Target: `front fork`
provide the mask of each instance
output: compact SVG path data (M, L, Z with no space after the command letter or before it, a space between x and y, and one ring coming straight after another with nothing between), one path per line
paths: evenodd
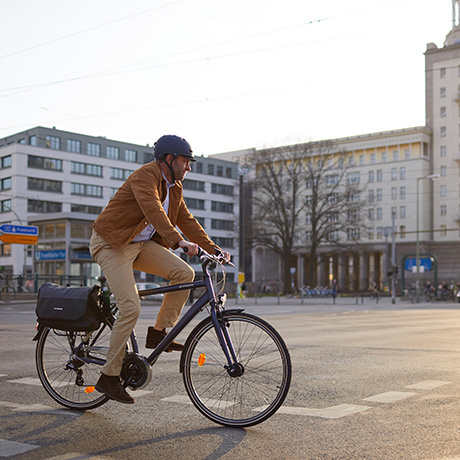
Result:
M230 376L236 377L242 375L244 371L243 367L238 361L237 355L229 333L229 329L230 323L226 320L224 305L226 298L226 294L225 297L221 296L218 296L215 304L211 311L211 316L218 339L227 361L227 365L225 367ZM231 311L239 312L243 311L243 309L233 310Z

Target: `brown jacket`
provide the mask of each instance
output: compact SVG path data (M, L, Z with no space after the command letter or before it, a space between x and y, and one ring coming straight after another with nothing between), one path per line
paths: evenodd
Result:
M119 249L129 243L151 222L156 231L153 239L167 248L177 249L180 241L184 239L175 227L177 226L190 241L196 243L208 252L212 252L219 247L211 241L202 227L188 210L183 198L182 185L179 180L169 191L169 210L167 216L162 206L167 194L166 182L162 175L160 165L155 162L151 162L134 171L119 189L93 224L94 230L115 249Z

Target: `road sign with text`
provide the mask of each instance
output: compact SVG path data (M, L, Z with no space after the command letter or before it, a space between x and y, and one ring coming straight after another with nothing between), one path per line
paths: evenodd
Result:
M37 244L38 240L38 226L29 226L6 224L0 225L0 239L3 243L12 244L26 244L28 245Z

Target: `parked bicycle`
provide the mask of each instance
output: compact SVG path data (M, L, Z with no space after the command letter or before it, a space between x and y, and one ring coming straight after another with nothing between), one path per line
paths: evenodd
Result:
M150 295L194 288L204 288L204 293L189 309L148 357L140 355L135 332L131 334L121 375L124 386L133 390L144 388L151 380L151 369L161 354L185 327L204 309L210 314L194 328L188 337L180 357L180 370L187 393L195 407L207 418L221 425L239 427L253 426L266 420L278 410L288 394L292 372L289 352L279 333L265 321L240 309L225 309L225 270L222 256L211 255L200 249L199 257L202 261L203 280L181 285L169 286L139 291L141 297ZM108 349L110 333L116 314L116 306L113 306L113 315L103 321L99 329L89 332L73 332L41 326L36 336L36 365L39 377L45 389L54 400L67 408L84 410L97 408L108 401L107 397L94 390ZM219 286L214 287L209 271L211 264L216 264L222 270L223 276Z
M16 299L16 289L12 286L8 284L3 284L4 276L0 274L0 278L2 285L0 289L0 300L4 302L10 302Z

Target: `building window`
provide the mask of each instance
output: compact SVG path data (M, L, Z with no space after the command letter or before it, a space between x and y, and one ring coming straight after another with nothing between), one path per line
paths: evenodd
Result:
M57 171L62 171L62 160L50 158L31 155L28 155L28 167L31 168L43 169Z
M442 137L446 137L446 128L445 126L441 126L440 129L440 136Z
M446 176L447 174L447 169L445 165L441 165L443 166L440 166L440 175L442 176Z
M134 150L130 149L126 149L125 152L125 161L135 163L137 160L137 152Z
M60 150L60 138L56 136L46 136L46 147L49 148L56 150Z
M405 160L410 160L411 156L411 153L410 148L406 148L404 152L404 156Z
M11 189L11 177L7 177L9 178L4 178L0 180L0 190L7 190Z
M28 177L28 190L32 190L49 192L56 193L62 193L62 181L57 181L44 179L34 178Z
M374 171L372 170L371 169L368 173L368 181L369 183L373 183L374 181Z
M399 235L401 238L405 238L406 236L406 227L405 225L401 225L400 228Z
M381 188L380 188L378 189L377 190L377 201L382 201L383 199L383 192Z
M71 173L75 174L79 174L93 176L102 177L102 170L103 170L102 166L93 164L88 164L80 162L71 162Z
M27 208L28 212L33 213L45 213L62 212L62 203L45 201L39 200L28 199L27 204Z
M362 165L360 166L365 165L365 155L361 154L359 157L359 164Z
M392 200L396 200L397 198L397 187L392 187L391 190L391 198Z
M94 143L88 143L87 146L87 154L90 156L95 156L100 157L101 153L101 148L100 144Z
M392 168L391 171L391 179L392 181L397 180L398 176L397 175L397 168Z
M446 146L441 146L440 149L440 156L442 157L446 157L447 153L447 149Z
M405 167L401 167L400 170L400 180L405 180L406 178L406 169Z
M406 188L407 187L403 186L401 187L400 188L400 199L402 200L406 198Z
M3 169L8 168L12 166L12 159L11 155L10 155L0 158L0 169Z
M102 186L91 185L89 184L71 183L71 194L73 195L77 195L97 197L102 198Z
M226 177L228 178L232 178L232 168L228 167L226 167Z
M445 197L447 194L447 192L446 185L441 185L440 188L440 195L441 197Z
M211 204L211 210L216 212L229 213L233 213L233 204L224 202L212 201Z
M203 173L203 163L199 162L196 162L195 167L195 169L197 173Z
M375 212L374 208L370 208L368 211L368 216L369 220L373 221L375 217Z
M440 78L445 78L446 76L446 68L440 68Z
M71 212L79 213L92 214L98 215L102 212L103 208L98 206L94 206L77 204L71 204Z
M212 164L208 164L208 175L214 175L214 165Z
M0 201L0 211L1 213L8 212L11 210L11 199L7 199L7 200Z
M193 209L204 210L205 208L205 200L201 199L192 198L186 197L184 197L186 204L188 208Z
M443 216L447 215L447 205L441 205L440 208L440 215Z
M359 184L360 182L360 173L358 172L353 172L351 173L347 173L347 184Z
M440 107L440 117L442 118L446 117L446 107L444 106L442 107Z
M11 244L3 244L1 245L0 246L0 256L11 256Z
M446 97L446 87L441 87L440 90L440 97L442 98Z
M445 224L441 224L443 225L440 225L440 236L446 236L447 234L447 228Z
M118 168L111 168L111 179L125 180L134 172L133 170L129 170Z
M229 238L213 236L210 238L219 246L223 248L234 248L234 240L233 238Z
M188 179L186 179L182 182L183 186L183 189L186 190L200 191L203 192L205 191L205 182Z
M35 135L33 135L29 137L29 145L33 146L37 146L37 136Z
M347 239L350 240L359 240L360 238L360 232L358 228L353 228L355 229L348 229L347 234Z
M377 182L382 182L383 180L383 174L382 170L377 170Z
M227 230L231 231L234 230L234 221L215 219L211 219L211 228L214 229L223 230Z
M233 196L234 190L233 186L224 184L220 184L212 183L211 186L211 190L213 194L219 194L227 196Z
M369 203L372 203L374 200L374 191L373 189L369 189L368 192L368 199Z
M347 201L350 202L359 202L360 200L360 192L354 191L353 192L349 192L347 196Z
M382 208L377 208L376 211L376 219L378 220L382 220L383 216L383 212Z
M371 153L370 158L370 164L375 164L376 162L376 153Z
M400 218L402 219L406 218L406 206L400 206Z
M393 161L399 161L399 150L394 150L393 153Z
M67 150L68 152L77 153L81 153L81 143L79 140L67 139Z
M387 162L388 160L388 153L387 151L383 151L382 154L382 162Z
M109 159L113 159L118 160L119 158L119 148L117 147L111 146L107 146L106 153L106 157Z
M219 177L223 177L223 166L219 165L217 165L216 175Z
M153 154L148 152L145 152L143 153L144 159L143 163L145 164L154 161L154 159L155 159Z

